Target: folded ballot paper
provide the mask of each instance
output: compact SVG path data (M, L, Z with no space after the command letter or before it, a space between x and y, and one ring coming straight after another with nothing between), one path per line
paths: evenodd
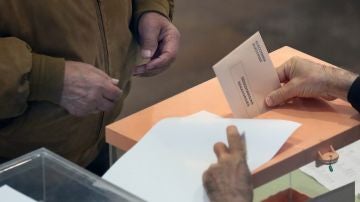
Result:
M146 201L155 202L207 202L208 200L202 185L202 174L211 164L217 162L215 154L213 152L213 146L217 141L227 142L226 137L226 127L230 125L236 125L240 132L245 131L247 144L248 160L249 167L253 171L264 163L271 159L294 131L299 127L298 123L280 120L240 119L227 119L221 118L207 112L202 112L192 116L183 118L171 118L165 119L156 124L135 146L121 157L109 170L103 177L105 179L141 198Z
M229 104L235 117L242 118L251 118L266 111L265 98L272 91L280 87L280 82L276 72L271 61L267 50L259 32L258 32L251 37L216 64L213 67L214 70L223 90Z

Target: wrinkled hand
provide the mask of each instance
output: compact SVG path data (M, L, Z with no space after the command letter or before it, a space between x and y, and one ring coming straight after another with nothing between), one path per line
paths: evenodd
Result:
M251 178L251 174L246 162L246 144L244 135L240 135L235 126L229 126L227 129L227 136L229 147L228 147L223 143L219 142L214 145L214 150L218 159L218 163L211 165L207 171L203 175L203 183L211 202L251 202L253 197Z
M148 63L135 67L133 74L135 76L152 76L160 73L169 67L170 64L174 61L179 48L180 34L176 27L165 17L157 13L153 12L143 14L139 21L138 29L140 46L141 46L141 55L143 59L147 59L150 61Z
M119 98L122 92L116 85L119 82L115 79L113 79L106 74L100 70L91 65L79 62L70 61L66 61L65 66L65 70L64 83L61 101L60 100L60 105L66 109L70 114L77 116L83 116L87 115L91 113L96 113L102 111L107 111L113 108L115 103Z
M283 103L295 97L315 98L320 97L329 100L340 98L346 100L349 89L356 78L357 75L343 69L319 64L299 57L294 57L289 60L276 69L281 83L285 83L282 87L269 94L265 101L269 107L275 106Z

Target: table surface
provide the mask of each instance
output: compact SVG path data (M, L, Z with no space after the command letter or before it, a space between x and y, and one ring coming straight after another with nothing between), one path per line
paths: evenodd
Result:
M287 141L273 158L268 162L253 172L253 179L254 187L257 187L300 167L316 159L318 151L328 151L330 144L336 149L340 148L360 139L360 117L356 111L346 102L338 99L330 102L316 99L296 99L290 103L271 110L256 117L264 119L278 119L294 121L303 124ZM154 125L162 119L170 117L177 117L190 115L199 111L205 110L223 117L232 117L232 113L217 79L214 78L145 109L111 124L106 127L106 141L110 144L122 150L127 151L141 139L150 129ZM281 64L292 57L297 56L311 60L320 63L329 64L325 62L289 47L285 46L271 53L270 56L275 67Z

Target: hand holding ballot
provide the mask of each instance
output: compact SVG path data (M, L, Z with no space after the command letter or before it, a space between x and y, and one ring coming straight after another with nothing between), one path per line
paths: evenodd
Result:
M347 96L350 88L354 82L358 75L343 69L319 64L299 57L294 57L289 60L276 69L281 83L285 83L282 87L270 93L265 100L266 104L270 107L279 105L295 97L303 97L307 98L312 97L314 98L319 97L323 98L327 100L332 100L336 98L340 98L347 101Z
M358 94L356 90L349 99L351 85L356 89L357 85L353 85L358 75L343 69L331 66L319 64L299 57L292 58L279 67L274 69L267 50L259 32L257 32L216 64L213 68L235 117L240 118L252 118L270 109L267 107L274 107L296 97L321 97L327 100L331 100L338 98L348 101L352 104L360 102L358 97L354 96ZM360 110L360 105L354 108ZM279 82L284 84L282 87Z
M236 127L230 125L227 129L227 138L229 146L228 148L223 142L219 142L214 145L214 151L218 159L218 163L212 164L209 168L203 175L203 183L211 202L248 202L252 201L253 196L251 178L251 174L246 161L246 143L244 134L240 135Z

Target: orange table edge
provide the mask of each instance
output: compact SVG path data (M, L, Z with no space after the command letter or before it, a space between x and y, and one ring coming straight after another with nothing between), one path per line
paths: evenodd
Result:
M267 112L256 117L263 119L278 119L294 121L303 124L286 142L276 155L268 162L253 172L253 179L254 187L257 187L300 167L316 159L318 150L323 151L328 149L331 144L336 150L360 139L360 117L356 111L346 102L338 99L330 102L313 99L297 99L292 102L278 108L272 109ZM127 151L134 145L159 121L164 118L185 116L190 115L199 111L205 110L223 117L233 117L217 79L214 78L156 104L113 123L106 127L106 141L110 144L122 150ZM323 64L329 64L323 61L289 47L285 46L269 54L275 67L278 66L295 55L304 58Z

